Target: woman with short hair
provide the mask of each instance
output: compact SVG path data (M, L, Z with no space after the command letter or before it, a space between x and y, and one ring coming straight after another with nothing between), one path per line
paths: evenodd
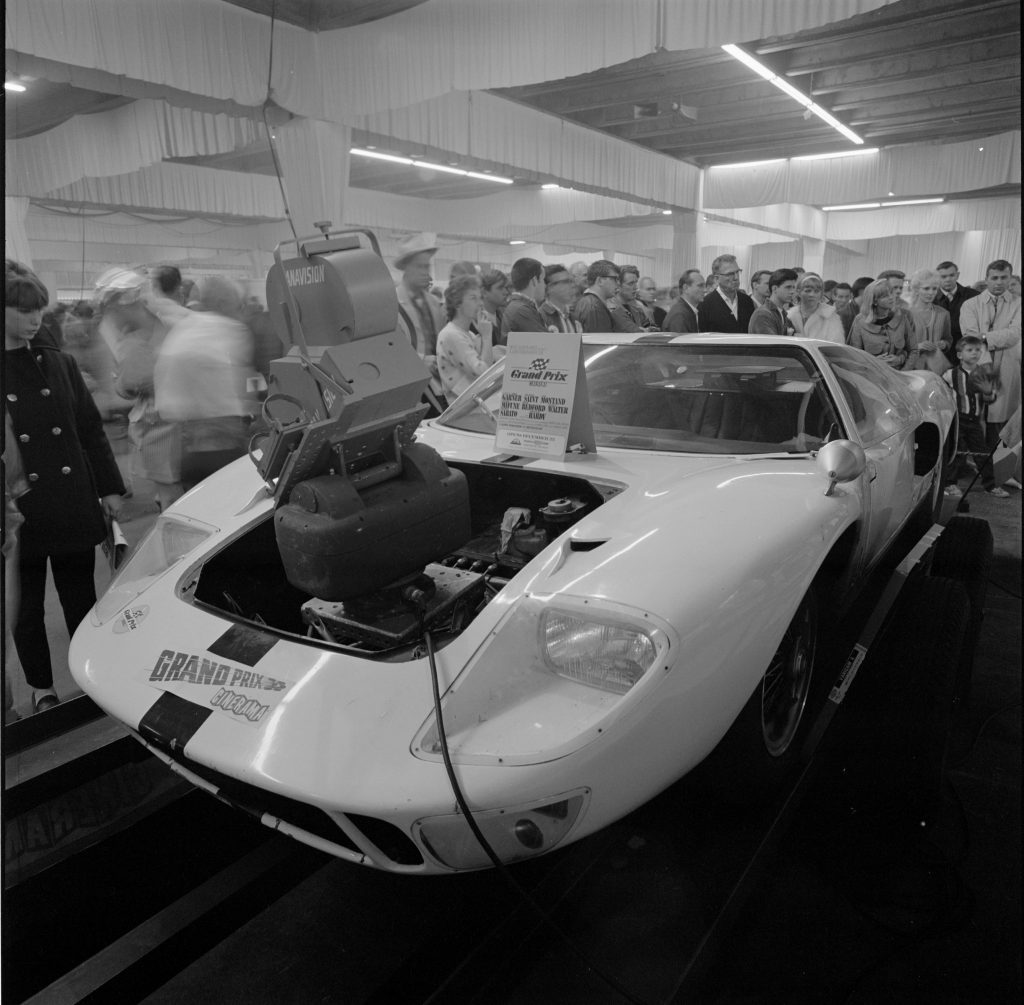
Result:
M910 278L910 298L908 310L916 330L916 350L908 360L905 369L924 369L941 375L949 366L946 354L951 346L951 317L949 311L935 303L940 287L940 279L936 271L926 268L915 271Z
M916 344L914 326L906 310L897 308L898 296L891 288L887 279L879 279L867 286L860 298L860 311L853 321L850 331L850 345L864 350L894 369L903 369Z
M454 279L445 290L445 307L449 321L438 335L437 344L438 370L449 406L471 384L473 380L494 362L494 354L491 339L478 333L474 325L481 309L481 282L476 276L461 276Z
M797 282L797 300L787 313L798 336L824 340L841 344L846 344L842 322L835 308L824 301L824 285L820 276L813 273L804 273Z

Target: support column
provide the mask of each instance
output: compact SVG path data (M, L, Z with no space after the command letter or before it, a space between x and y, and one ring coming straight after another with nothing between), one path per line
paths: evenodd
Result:
M698 211L675 209L671 218L673 230L672 263L672 275L670 281L673 285L677 283L681 275L689 268L701 268L700 241L703 214Z
M807 237L802 237L802 267L808 272L812 272L824 277L825 240Z

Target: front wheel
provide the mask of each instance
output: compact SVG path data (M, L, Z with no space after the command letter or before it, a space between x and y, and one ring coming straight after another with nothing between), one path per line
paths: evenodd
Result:
M803 598L755 690L726 735L705 762L704 771L714 789L727 802L754 802L771 797L793 771L811 718L808 709L818 648L819 626L819 599L812 588Z

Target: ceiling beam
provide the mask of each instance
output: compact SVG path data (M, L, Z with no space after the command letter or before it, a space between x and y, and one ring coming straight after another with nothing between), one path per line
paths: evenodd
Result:
M811 42L834 39L838 33L851 41L895 29L912 30L920 23L932 23L943 18L975 17L1000 10L1011 11L1017 6L1017 0L901 0L885 7L810 31L787 35L758 44L756 51L760 55L770 55L802 48Z
M1016 93L1009 92L1004 95L970 98L968 94L961 93L948 95L949 101L938 100L933 96L923 96L915 100L894 100L890 103L865 109L859 114L847 117L846 121L853 129L893 120L903 120L916 123L924 123L951 117L977 114L982 107L987 114L996 111L1011 111L1020 104L1020 80L1015 83Z
M973 73L993 63L998 64L1015 63L1019 71L1020 63L1020 39L1016 36L1002 36L986 40L964 43L963 47L940 51L918 52L915 48L878 60L870 58L864 63L818 73L812 79L811 94L815 96L833 93L857 86L880 87L912 81L942 79L948 73L962 72Z
M933 54L947 49L959 53L962 60L964 46L977 42L989 45L1003 38L1014 38L1019 44L1020 22L1019 16L1013 21L996 25L978 24L974 22L951 23L943 22L936 26L917 29L909 39L903 32L892 32L870 39L811 45L795 53L786 67L785 74L789 78L826 72L857 65L877 66L883 74L886 62L906 56L911 49L914 55Z
M893 79L836 89L830 107L837 112L859 107L871 101L888 99L893 93L894 84L899 82L899 96L908 97L915 94L953 92L967 88L981 86L992 87L1007 82L1017 83L1020 79L1020 60L1018 56L1014 58L994 60L986 64L972 63L969 67L936 71L936 73L897 81ZM812 88L812 95L818 95L818 88Z

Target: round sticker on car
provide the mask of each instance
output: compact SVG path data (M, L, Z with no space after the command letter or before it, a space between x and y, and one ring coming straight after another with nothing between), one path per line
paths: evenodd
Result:
M139 626L142 621L148 614L150 609L148 605L142 605L134 608L126 608L119 616L113 624L113 630L115 634L122 634L133 631Z

